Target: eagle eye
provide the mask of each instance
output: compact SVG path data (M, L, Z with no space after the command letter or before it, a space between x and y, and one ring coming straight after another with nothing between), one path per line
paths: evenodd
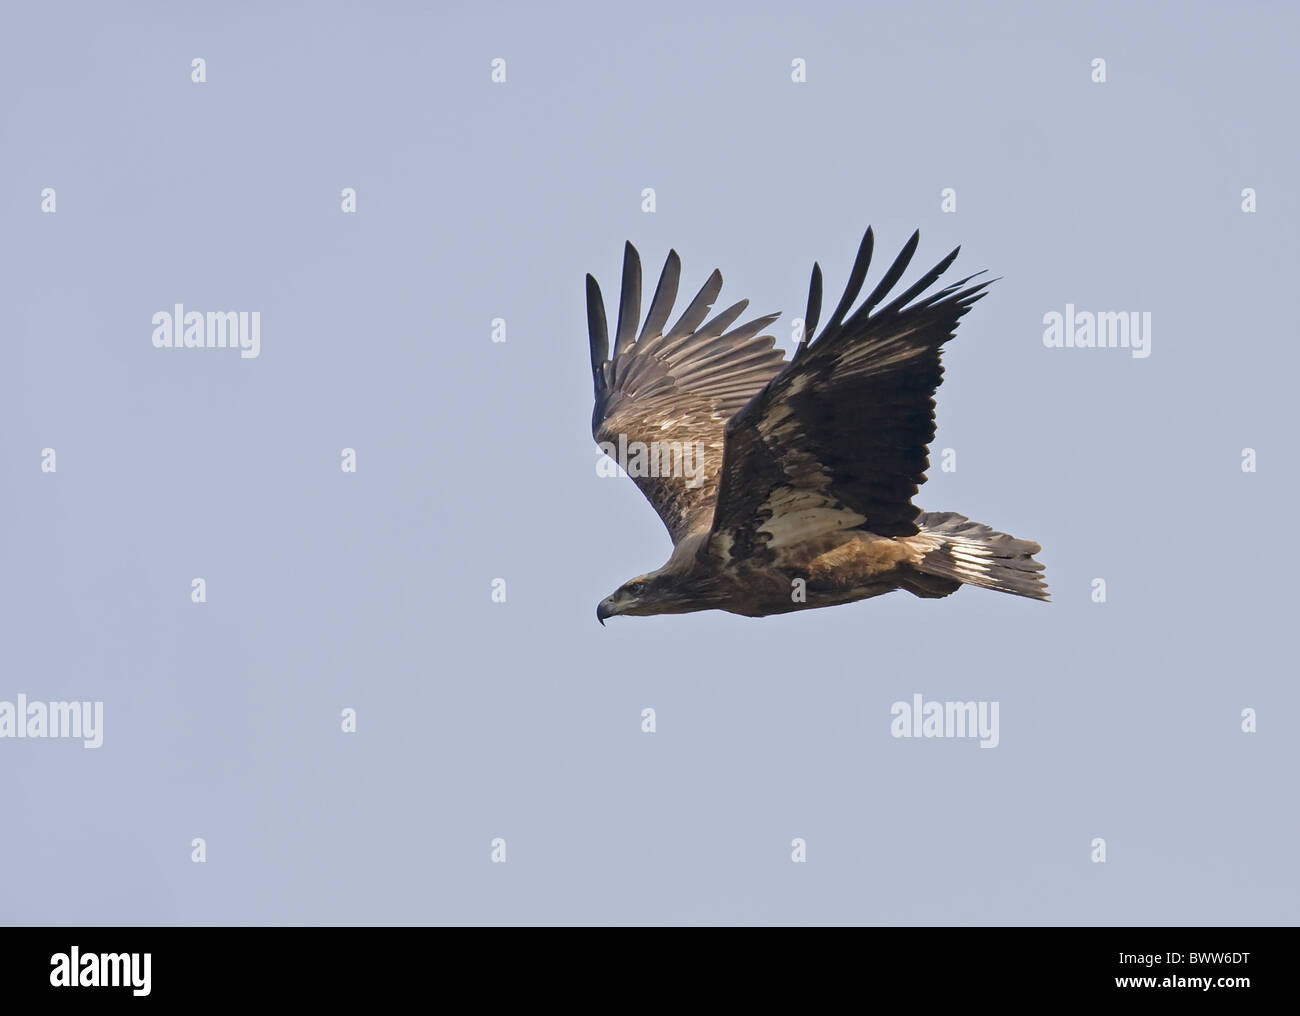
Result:
M629 584L626 588L628 593L633 596L639 596L644 593L647 585L645 581L636 581Z

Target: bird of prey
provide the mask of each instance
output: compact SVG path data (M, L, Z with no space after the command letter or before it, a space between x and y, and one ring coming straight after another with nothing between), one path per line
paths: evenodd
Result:
M606 452L634 449L638 462L619 461L658 513L674 544L663 567L628 581L597 605L597 619L717 609L752 617L847 603L902 589L926 599L948 596L964 583L1041 600L1048 599L1036 542L1014 538L951 512L924 512L911 503L929 465L928 446L935 435L934 396L942 377L940 347L954 336L958 321L985 293L989 280L969 285L981 272L927 293L958 256L959 247L887 303L920 242L916 232L870 294L853 310L868 273L875 238L867 228L842 297L818 335L823 276L814 263L801 340L788 362L766 330L780 315L771 314L732 328L749 303L744 299L705 321L721 289L722 275L716 269L674 325L667 327L678 289L681 259L670 250L640 333L641 267L636 248L626 245L613 355L602 297L596 279L587 275L587 308L594 390L593 436Z

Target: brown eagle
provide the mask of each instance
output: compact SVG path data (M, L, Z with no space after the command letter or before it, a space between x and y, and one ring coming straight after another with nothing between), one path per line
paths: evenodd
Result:
M766 329L780 316L774 313L731 328L749 304L745 299L705 320L722 287L721 273L715 270L675 324L667 327L679 286L680 257L670 250L640 333L641 273L639 254L629 242L625 249L617 328L612 357L602 295L594 277L587 275L587 307L595 398L592 434L637 484L667 527L675 549L663 567L628 581L597 605L597 619L717 609L752 617L852 602L902 588L920 597L943 598L965 584L1046 600L1038 543L1014 538L951 512L923 512L911 503L929 465L928 446L935 434L934 395L943 376L939 350L992 280L967 286L981 272L926 294L957 257L959 247L883 307L920 243L917 231L867 298L852 312L868 272L875 237L867 228L843 296L816 338L822 291L821 269L814 263L801 341L788 362Z

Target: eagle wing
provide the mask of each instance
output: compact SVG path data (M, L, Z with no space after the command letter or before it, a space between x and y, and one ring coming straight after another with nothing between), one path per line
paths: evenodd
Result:
M853 314L846 318L866 279L874 241L870 227L863 238L845 293L822 332L812 341L821 305L821 271L814 264L804 336L789 364L728 422L710 545L736 557L772 558L781 547L854 527L887 537L916 534L919 509L911 503L929 465L928 446L935 434L934 394L941 381L940 347L954 335L958 321L983 294L990 280L964 289L973 275L925 297L921 296L955 260L959 247L893 301L876 310L905 272L920 239L915 233L876 288Z
M592 428L596 441L603 446L669 450L665 455L649 455L645 461L670 462L674 448L690 449L691 477L678 468L675 475L631 476L663 521L675 545L688 533L708 530L713 515L726 421L777 374L785 360L772 335L762 333L780 314L765 315L727 331L749 305L744 299L705 321L722 287L721 273L715 270L672 328L666 328L676 298L680 272L680 259L674 250L669 252L640 335L634 338L640 313L641 265L636 248L626 244L617 328L612 358L602 295L594 277L587 275L587 307L595 397Z

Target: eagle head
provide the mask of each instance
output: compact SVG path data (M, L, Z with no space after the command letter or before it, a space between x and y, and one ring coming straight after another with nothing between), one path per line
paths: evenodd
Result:
M597 605L596 615L602 626L607 618L619 615L638 615L642 616L691 610L681 601L682 591L676 587L671 577L656 573L650 573L629 580Z

